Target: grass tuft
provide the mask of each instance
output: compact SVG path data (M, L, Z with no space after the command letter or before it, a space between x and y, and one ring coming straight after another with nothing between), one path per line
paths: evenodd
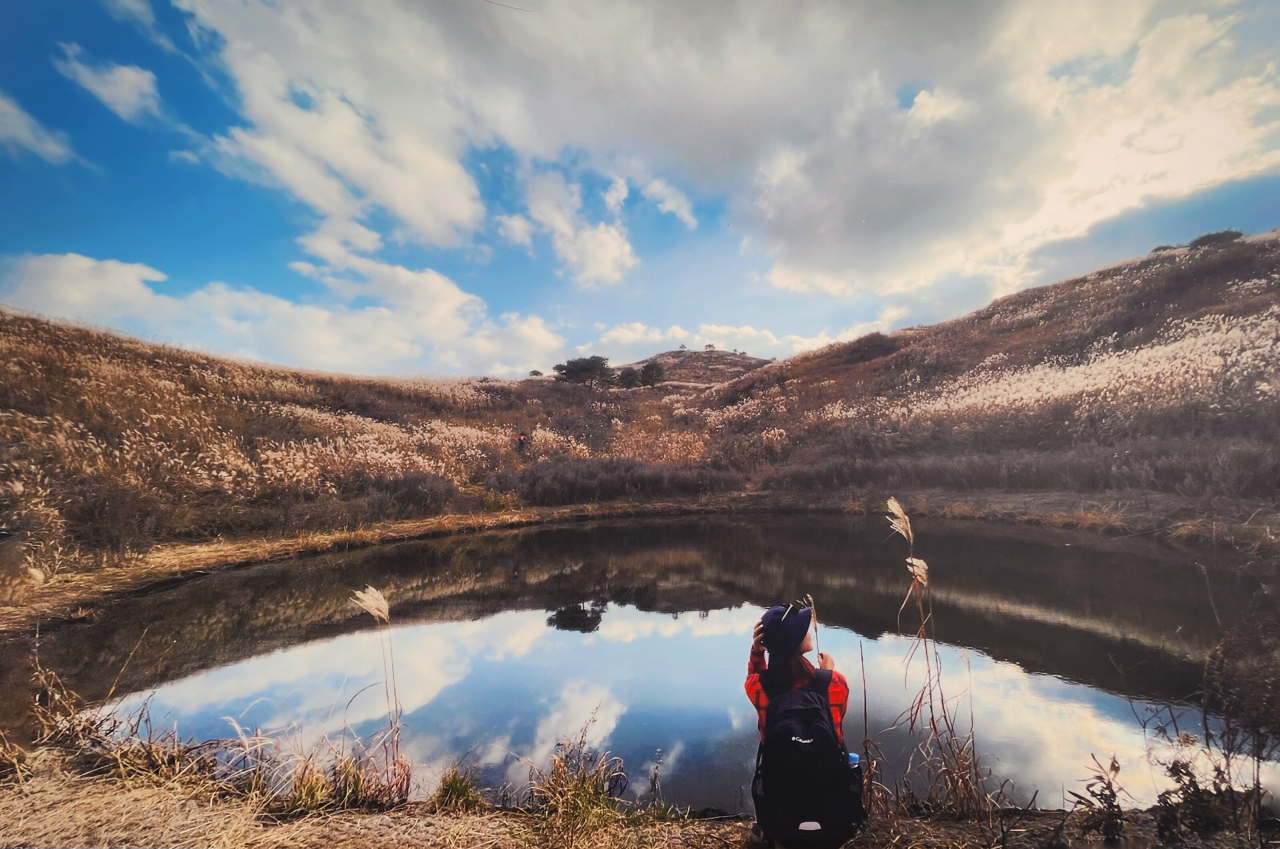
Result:
M484 808L486 804L471 774L462 770L458 765L454 765L445 773L430 800L429 804L434 811L449 813L471 813Z
M539 817L547 842L551 845L570 849L586 837L622 823L625 817L618 800L628 783L621 759L593 750L587 743L588 732L595 719L593 714L577 737L559 742L546 771L530 766L530 800Z

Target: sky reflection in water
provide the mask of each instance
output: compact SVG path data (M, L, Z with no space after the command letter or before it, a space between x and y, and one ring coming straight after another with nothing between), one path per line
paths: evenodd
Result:
M742 686L750 631L762 608L750 606L673 615L610 604L593 634L555 629L544 611L507 611L475 621L407 624L392 629L399 695L405 711L405 749L427 780L465 754L487 784L524 784L529 769L516 755L543 764L558 740L577 732L594 715L588 742L624 758L635 789L641 789L656 748L665 752L663 785L667 798L682 804L744 810L756 743L755 718ZM1155 799L1157 775L1145 758L1147 742L1135 717L1144 704L995 660L981 652L944 646L941 651L951 694L960 694L972 676L973 708L980 749L994 773L1013 779L1021 799L1038 789L1041 804L1057 805L1064 790L1078 789L1091 755L1119 757L1126 786L1142 803ZM385 724L381 638L377 631L366 630L301 645L186 678L125 700L129 708L149 697L154 722L200 738L229 736L231 715L247 727L289 734L303 747L340 732L345 722L366 740ZM844 731L852 744L862 739L859 646L865 655L871 733L889 727L909 700L923 667L904 668L909 638L887 634L872 641L844 628L824 627L820 642L850 679L854 694ZM881 737L886 754L901 757L905 741L901 731Z

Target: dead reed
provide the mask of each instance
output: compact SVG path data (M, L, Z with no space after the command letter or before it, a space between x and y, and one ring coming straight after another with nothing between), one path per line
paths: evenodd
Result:
M930 594L928 563L914 556L914 534L908 515L896 498L889 498L885 506L891 530L907 543L906 566L912 579L899 612L899 618L910 605L919 621L904 661L908 677L913 663L923 663L923 681L907 709L895 721L893 728L905 726L916 741L899 786L892 790L892 807L899 813L939 812L965 819L988 819L1003 803L1003 785L993 792L987 788L991 773L983 767L976 749L972 710L966 727L957 715L957 701L946 696L941 658L934 634L934 617ZM873 807L889 808L888 788L877 789L878 757L871 757L868 771ZM866 748L876 751L870 741Z

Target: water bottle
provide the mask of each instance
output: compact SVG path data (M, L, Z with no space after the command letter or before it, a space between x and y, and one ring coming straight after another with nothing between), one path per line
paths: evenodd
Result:
M851 751L848 755L850 790L850 797L853 808L851 812L855 826L860 827L866 822L866 814L863 799L863 774L860 764L859 754Z
M860 763L860 758L857 752L852 752L848 753L849 774L850 788L860 800L862 795L863 781L863 775Z

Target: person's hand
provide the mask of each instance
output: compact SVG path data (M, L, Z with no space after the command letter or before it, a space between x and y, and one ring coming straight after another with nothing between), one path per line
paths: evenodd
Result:
M753 635L752 652L763 652L765 647L763 641L763 625L762 620L757 622L754 628Z
M835 670L835 661L832 656L824 652L819 652L818 656L820 669L827 670Z

